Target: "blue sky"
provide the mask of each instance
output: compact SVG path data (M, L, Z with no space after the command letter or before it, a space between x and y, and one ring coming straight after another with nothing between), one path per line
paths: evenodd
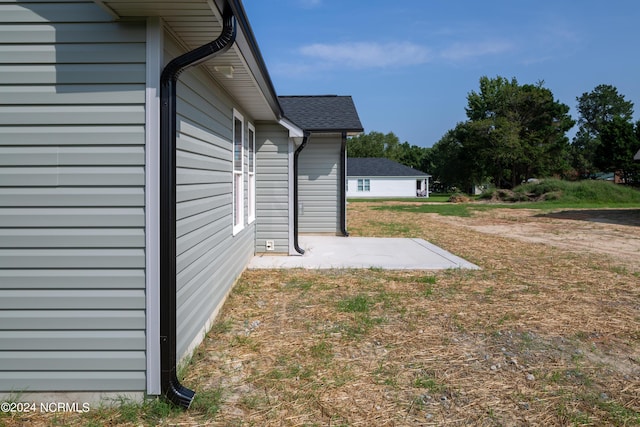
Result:
M372 0L242 0L278 95L304 95L333 94L352 95L366 132L394 132L402 142L430 147L465 117L466 95L477 89L480 76L516 78L520 84L535 83L542 79L558 100L570 106L572 116L577 120L576 97L600 84L611 84L636 106L635 120L640 117L640 0L491 0L487 1L405 0L396 2Z

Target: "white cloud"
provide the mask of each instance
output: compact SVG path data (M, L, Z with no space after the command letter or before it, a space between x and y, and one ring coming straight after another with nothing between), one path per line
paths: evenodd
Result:
M354 69L397 67L426 63L431 59L430 51L422 46L407 42L395 43L353 42L349 43L326 44L318 43L304 46L298 50L305 56L321 61L325 64L331 64L347 66Z
M445 59L453 61L462 61L473 58L490 55L495 55L505 53L514 49L514 44L506 41L486 41L484 42L477 42L455 43L441 51L439 56Z
M461 62L474 58L501 54L515 50L515 43L504 41L487 41L483 42L457 42L438 49L432 49L423 45L407 42L391 42L387 43L373 42L315 43L296 48L296 52L302 56L304 60L284 63L276 64L271 68L276 74L294 76L298 76L340 68L348 68L357 70L370 69L397 69L409 66L431 63L438 61Z

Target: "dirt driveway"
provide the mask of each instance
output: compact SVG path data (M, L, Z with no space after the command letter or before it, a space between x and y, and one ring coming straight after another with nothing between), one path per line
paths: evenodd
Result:
M498 235L527 242L548 244L566 250L585 251L610 256L634 271L640 271L640 209L567 209L546 213L531 209L493 209L485 211L476 211L473 216L467 218L438 216L438 220L459 226L461 225L480 232Z

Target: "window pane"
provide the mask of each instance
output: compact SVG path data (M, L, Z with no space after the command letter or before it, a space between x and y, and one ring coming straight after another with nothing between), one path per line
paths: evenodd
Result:
M242 171L242 121L237 118L234 118L234 170L238 171Z
M255 154L255 136L253 131L254 130L250 128L248 132L249 142L249 172L252 173L254 172Z
M242 224L242 175L240 174L234 173L234 191L235 195L234 206L233 205L234 211L234 225Z
M249 220L252 221L255 217L255 174L250 173L248 183L248 212Z

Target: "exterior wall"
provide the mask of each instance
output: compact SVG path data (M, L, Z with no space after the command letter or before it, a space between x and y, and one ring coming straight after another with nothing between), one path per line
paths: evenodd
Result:
M289 142L288 131L279 125L266 123L256 125L257 172L257 201L256 240L256 252L266 252L266 240L273 241L275 245L273 253L289 253L289 209L290 203L289 178Z
M0 394L21 391L145 392L145 150L145 23L116 23L91 1L58 2L0 2L0 192Z
M313 134L310 138L308 143L299 156L299 195L299 233L319 233L340 234L339 198L340 170L344 166L340 164L341 135L319 135Z
M348 177L348 187L347 198L363 198L386 197L416 197L416 182L419 178L392 178L370 177ZM358 191L358 179L370 179L370 191Z
M255 237L255 222L248 225L247 198L247 151L244 156L244 229L233 236L232 209L232 159L233 113L234 103L201 67L193 67L180 74L178 86L177 117L178 135L177 178L177 353L179 358L187 355L200 343L228 293L254 253ZM168 34L165 38L165 61L184 52ZM246 138L248 118L244 113Z

